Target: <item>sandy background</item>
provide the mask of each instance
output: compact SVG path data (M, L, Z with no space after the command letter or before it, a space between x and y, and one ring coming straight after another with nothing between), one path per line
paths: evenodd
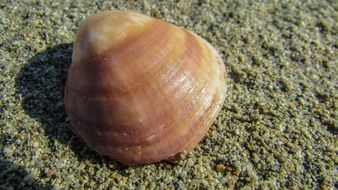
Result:
M337 169L338 95L337 91L338 59L338 5L337 1L254 1L239 0L235 1L208 0L200 1L41 1L0 1L0 189L148 189L152 188L163 189L293 189L337 189ZM132 10L156 17L194 31L209 41L221 54L228 71L229 79L229 89L225 103L217 120L197 148L192 152L176 163L160 163L142 166L126 167L116 162L100 156L89 150L83 142L71 133L68 119L63 108L63 91L68 68L71 61L72 44L79 25L88 15L102 11L114 9L121 10Z

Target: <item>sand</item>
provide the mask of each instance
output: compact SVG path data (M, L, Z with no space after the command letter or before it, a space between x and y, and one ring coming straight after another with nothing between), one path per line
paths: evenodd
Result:
M338 95L337 91L338 61L338 1L306 1L302 3L298 1L223 1L219 0L189 1L50 1L28 1L0 1L0 189L337 189L338 117ZM71 62L72 45L79 25L87 16L105 10L132 10L156 17L185 28L192 30L210 42L221 54L227 69L229 80L227 97L221 112L206 136L194 150L175 163L162 162L148 165L136 166L125 166L93 152L79 139L73 135L69 127L69 120L64 110L63 93L68 68Z

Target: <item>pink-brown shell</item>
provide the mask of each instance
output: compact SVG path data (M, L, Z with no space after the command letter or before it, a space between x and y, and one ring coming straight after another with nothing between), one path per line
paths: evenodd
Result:
M214 121L225 99L226 87L226 77L224 65L220 57L213 47L198 35L163 21L137 13L121 11L107 11L88 17L80 27L73 50L72 63L69 70L65 92L65 103L66 111L70 119L72 131L83 140L93 150L125 164L138 164L151 163L175 157L181 152L192 150L203 137Z

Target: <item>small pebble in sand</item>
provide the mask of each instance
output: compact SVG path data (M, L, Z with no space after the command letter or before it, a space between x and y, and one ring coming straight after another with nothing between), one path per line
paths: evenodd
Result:
M226 168L225 165L221 164L217 164L216 167L216 171L218 172L222 172L223 173L224 172Z

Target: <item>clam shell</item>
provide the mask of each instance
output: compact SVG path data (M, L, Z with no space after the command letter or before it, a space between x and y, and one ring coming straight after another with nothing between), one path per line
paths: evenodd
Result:
M125 164L142 164L155 162L176 157L182 152L192 150L203 137L214 121L225 99L226 87L226 79L225 68L221 58L212 46L196 34L163 21L137 13L121 11L107 11L89 17L81 25L74 45L72 61L67 78L65 93L65 108L70 119L72 131L83 140L93 150Z

